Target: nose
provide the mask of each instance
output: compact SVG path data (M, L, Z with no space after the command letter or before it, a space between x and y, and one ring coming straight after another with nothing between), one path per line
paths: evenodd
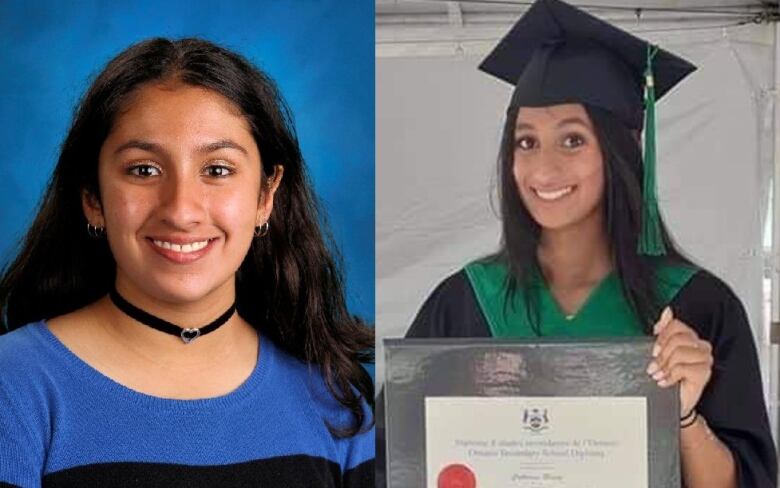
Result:
M565 172L565 163L562 156L553 149L544 149L541 153L533 172L532 180L535 186L543 187L554 186L560 182Z
M158 214L162 221L175 228L186 230L203 222L205 213L205 195L200 182L195 178L191 178L181 175L171 175L161 186L160 204L158 210Z

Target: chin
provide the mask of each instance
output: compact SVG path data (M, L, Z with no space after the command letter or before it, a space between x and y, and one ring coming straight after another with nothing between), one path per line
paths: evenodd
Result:
M545 212L531 213L535 222L540 226L542 230L549 231L557 231L583 227L595 222L596 214L592 213L586 213L582 215L578 215L564 212L554 214Z
M565 228L575 224L581 219L571 215L570 213L562 212L534 212L530 212L533 219L542 229L549 230L555 230Z
M215 281L213 276L200 276L191 275L187 276L166 276L137 281L135 283L146 283L139 287L139 291L148 297L152 300L158 300L170 303L195 303L215 293L219 293L221 289L230 284L229 281L219 282Z
M542 230L547 231L553 231L562 230L576 226L576 221L565 220L557 219L538 219L534 218Z
M196 303L208 296L211 290L201 289L195 288L191 289L170 290L160 290L160 292L154 296L166 302L171 303L183 304L188 303Z

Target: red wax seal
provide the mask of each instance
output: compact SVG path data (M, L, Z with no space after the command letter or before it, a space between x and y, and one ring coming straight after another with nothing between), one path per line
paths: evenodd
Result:
M437 488L476 488L476 477L469 467L462 464L451 464L442 469L438 476L437 483Z

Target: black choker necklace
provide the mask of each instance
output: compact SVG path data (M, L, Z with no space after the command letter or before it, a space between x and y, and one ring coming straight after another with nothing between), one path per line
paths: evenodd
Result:
M203 335L210 333L217 329L229 320L235 312L236 306L234 302L229 309L214 321L203 327L199 328L183 328L155 316L138 308L127 301L120 295L115 288L112 288L109 295L115 306L132 318L148 326L165 333L180 337L186 345Z

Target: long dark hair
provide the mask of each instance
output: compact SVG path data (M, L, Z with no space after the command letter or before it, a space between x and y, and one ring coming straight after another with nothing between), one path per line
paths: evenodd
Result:
M275 197L268 236L255 239L236 276L237 308L242 317L293 356L320 367L333 396L352 413L353 421L349 426L328 426L334 434L350 437L370 425L360 402L373 403L373 380L360 364L373 362L373 333L368 326L347 311L340 262L321 210L311 188L293 124L292 115L273 81L239 55L202 39L170 40L158 38L136 43L113 59L94 81L81 102L40 207L17 256L0 278L0 315L9 331L27 323L71 312L104 296L113 285L117 266L105 240L89 238L81 203L82 190L100 198L98 182L98 154L124 101L146 83L171 79L212 90L232 101L246 118L263 159L264 182L274 171L274 165L284 166L284 176Z
M604 192L604 220L613 258L616 274L620 281L624 295L648 334L660 311L661 305L655 286L655 269L660 262L683 264L691 264L675 245L662 219L660 225L667 253L663 259L640 255L637 251L641 227L643 170L642 156L638 135L606 110L586 105L585 109L592 121L604 160L605 187ZM542 229L525 207L519 194L513 175L515 140L515 126L519 110L519 106L510 106L504 126L498 162L499 195L502 220L502 239L500 251L491 258L506 262L510 270L507 294L521 293L535 334L541 335L538 304L528 285L541 271L537 253Z

